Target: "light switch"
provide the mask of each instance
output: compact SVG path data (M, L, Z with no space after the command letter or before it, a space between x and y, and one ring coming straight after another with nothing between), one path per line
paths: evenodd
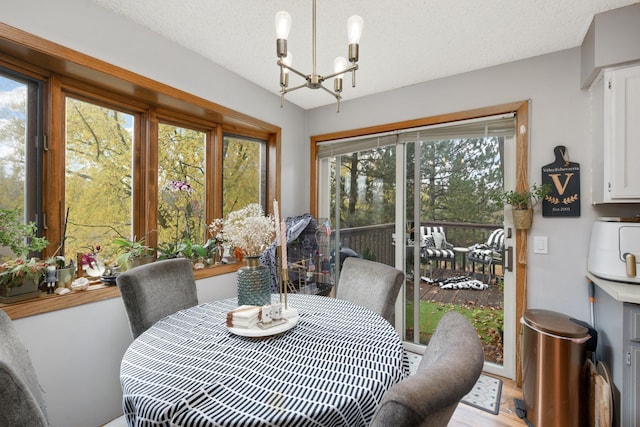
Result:
M543 254L548 254L548 240L547 236L534 236L534 242L533 240L534 246L534 253Z

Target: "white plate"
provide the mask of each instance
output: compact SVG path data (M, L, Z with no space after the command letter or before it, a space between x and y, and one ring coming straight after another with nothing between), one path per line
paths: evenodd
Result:
M226 327L230 332L236 335L248 337L262 337L274 335L284 332L295 327L299 319L299 315L294 317L288 318L286 322L276 326L269 328L263 329L256 325L251 328L242 328Z

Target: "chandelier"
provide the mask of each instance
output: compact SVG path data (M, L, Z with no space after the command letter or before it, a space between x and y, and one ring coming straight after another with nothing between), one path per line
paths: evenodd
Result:
M292 54L287 48L287 40L292 22L291 15L285 11L278 12L275 17L277 40L277 53L278 59L277 64L280 68L281 108L283 107L285 94L304 87L312 89L322 89L337 99L337 110L339 113L342 88L342 80L345 73L352 72L352 88L356 85L355 72L358 68L359 44L363 26L363 19L358 15L351 16L347 22L347 30L349 42L348 49L348 54L350 65L344 57L336 57L334 61L334 73L326 76L318 75L316 69L316 0L313 0L312 29L312 74L305 74L292 67ZM305 83L291 88L288 86L289 70L305 79ZM334 77L334 90L327 89L322 83Z

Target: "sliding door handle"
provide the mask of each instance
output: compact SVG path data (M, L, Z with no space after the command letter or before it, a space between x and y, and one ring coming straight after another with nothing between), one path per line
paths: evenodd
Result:
M514 271L513 270L513 247L508 245L505 249L505 269L510 272Z

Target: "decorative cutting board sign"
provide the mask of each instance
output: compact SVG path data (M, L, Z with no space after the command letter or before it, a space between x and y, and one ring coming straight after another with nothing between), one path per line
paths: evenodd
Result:
M549 193L542 202L542 212L544 217L580 217L580 163L568 162L568 152L565 146L556 146L554 149L555 161L542 167L542 184L550 184L551 188Z

